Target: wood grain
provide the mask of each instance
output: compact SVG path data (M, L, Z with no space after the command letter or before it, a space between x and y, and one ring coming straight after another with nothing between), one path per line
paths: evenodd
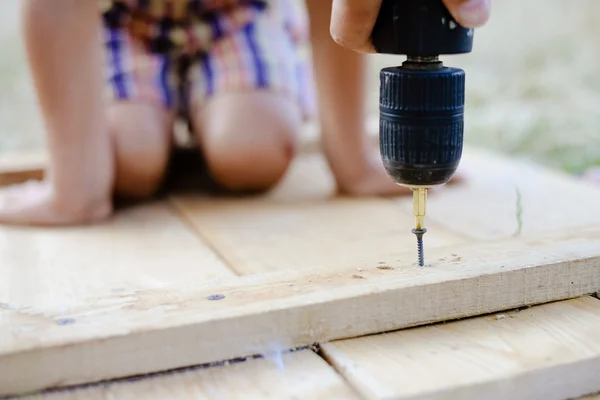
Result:
M152 203L142 206L124 210L105 223L92 226L71 228L27 228L0 226L0 311L7 309L31 309L35 310L68 308L84 304L91 298L113 296L117 297L139 290L163 288L225 277L233 277L233 273L164 203ZM1 330L9 328L6 320L0 320Z
M269 355L269 357L207 368L195 368L185 371L168 373L144 377L134 380L126 380L78 388L25 396L22 400L110 400L114 399L131 400L143 399L195 400L225 399L230 400L260 399L285 400L307 399L316 400L355 400L360 399L337 373L321 358L309 350L290 353Z
M218 203L200 201L194 197L174 199L175 203L205 239L213 244L214 248L238 274L244 275L286 269L299 269L340 265L373 266L382 260L388 262L381 256L405 250L411 252L403 255L402 261L408 263L416 261L416 240L409 228L415 224L411 214L405 212L390 200L380 199L348 199L338 198L327 201L286 203L223 201ZM440 227L432 229L426 238L428 250L444 245L463 243L466 241Z
M519 226L517 189L520 196L521 216L521 236L532 236L549 230L572 229L600 224L600 186L581 181L574 177L544 168L524 160L509 158L477 148L465 147L460 169L467 179L459 185L448 185L443 188L443 192L428 197L426 223L432 222L471 240L499 240L510 237L517 233ZM411 211L412 203L400 198L399 203L406 214Z
M332 177L321 154L300 155L282 182L268 194L252 198L214 199L199 195L175 196L172 201L182 214L238 274L244 275L286 269L312 268L318 266L359 264L366 265L381 261L380 255L408 251L407 263L416 259L416 240L410 229L415 225L411 210L407 211L391 199L375 198L354 198L337 196ZM430 230L426 236L427 249L467 242L465 238L442 225L430 222Z
M219 283L193 284L171 289L142 291L126 296L109 296L89 302L85 307L41 312L34 310L6 311L4 316L13 330L0 332L0 394L129 376L257 354L274 346L285 349L308 344L389 331L413 326L590 294L600 289L600 229L569 233L568 237L553 236L471 245L454 246L433 250L434 259L447 258L426 268L417 268L404 261L391 261L392 270L379 270L375 263L365 266L358 279L356 267L348 265L240 277ZM404 260L402 253L380 255L373 259ZM207 296L217 293L225 296L221 301L210 301ZM67 325L56 323L64 318L75 322ZM449 256L455 252L461 260Z
M447 399L535 399L560 400L577 397L600 391L598 373L600 366L600 301L591 296L543 305L522 310L475 318L455 322L324 344L322 350L327 359L368 399L386 400Z

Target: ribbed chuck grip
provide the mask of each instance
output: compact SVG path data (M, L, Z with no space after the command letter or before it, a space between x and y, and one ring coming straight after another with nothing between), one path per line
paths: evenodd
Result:
M434 69L413 69L402 67L392 67L381 70L380 77L380 153L386 170L397 183L405 185L432 186L446 183L456 171L462 154L464 120L465 74L461 69L446 67Z

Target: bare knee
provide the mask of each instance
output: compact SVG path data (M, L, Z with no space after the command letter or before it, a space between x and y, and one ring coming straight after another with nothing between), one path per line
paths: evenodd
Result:
M116 151L116 172L115 191L118 196L133 198L145 198L151 196L158 188L162 181L167 166L171 141L170 137L172 120L168 112L157 107L145 104L125 103L116 103L109 108L109 119Z
M275 186L285 174L295 154L295 143L301 121L299 108L291 100L270 92L253 92L224 94L207 104L200 118L200 129L201 141L207 164L213 179L222 186L231 191L266 191Z

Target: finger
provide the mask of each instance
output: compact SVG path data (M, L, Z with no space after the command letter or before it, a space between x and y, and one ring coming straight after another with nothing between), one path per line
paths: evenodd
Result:
M475 28L484 25L489 19L491 11L491 0L443 0L450 13L460 25L466 28Z
M371 33L379 12L381 0L333 0L332 7L332 16L330 26L330 32L333 39L338 44L351 50L363 52L375 52L370 40Z

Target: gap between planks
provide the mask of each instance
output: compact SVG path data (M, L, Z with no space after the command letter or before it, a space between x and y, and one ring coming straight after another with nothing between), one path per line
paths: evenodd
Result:
M522 398L542 398L546 400L563 400L596 393L600 388L595 372L600 366L600 342L596 333L600 327L600 302L590 296L458 321L326 343L318 349L301 349L274 353L246 360L234 360L213 365L199 366L149 375L40 392L21 398L21 400L50 400L167 398L177 400L221 398L291 400L299 397L320 400L406 400L460 398L464 400ZM600 397L592 395L578 400L595 400Z
M295 400L299 398L315 400L363 400L364 398L357 392L321 357L309 349L298 349L293 351L285 351L263 356L225 362L214 365L200 366L136 377L43 391L23 396L18 400L55 400L148 399L195 400L224 399L246 399Z
M5 314L16 331L0 333L0 394L44 389L50 387L143 374L257 354L275 345L281 348L290 348L399 329L591 294L600 289L600 229L589 229L553 236L446 247L433 250L433 258L457 251L462 257L461 262L441 261L428 268L417 268L405 263L391 263L392 271L365 267L362 280L354 277L355 266L280 272L242 277L216 284L193 285L167 290L148 290L124 296L93 299L86 307L66 310L13 311ZM66 326L56 325L56 319L69 318L75 322ZM216 293L224 294L224 300L208 301L206 297ZM401 254L387 254L389 261L401 258Z
M322 354L334 368L368 400L438 400L454 398L465 400L534 399L557 400L573 399L600 391L598 372L600 365L600 301L590 296L491 315L387 333L325 343L321 347Z

